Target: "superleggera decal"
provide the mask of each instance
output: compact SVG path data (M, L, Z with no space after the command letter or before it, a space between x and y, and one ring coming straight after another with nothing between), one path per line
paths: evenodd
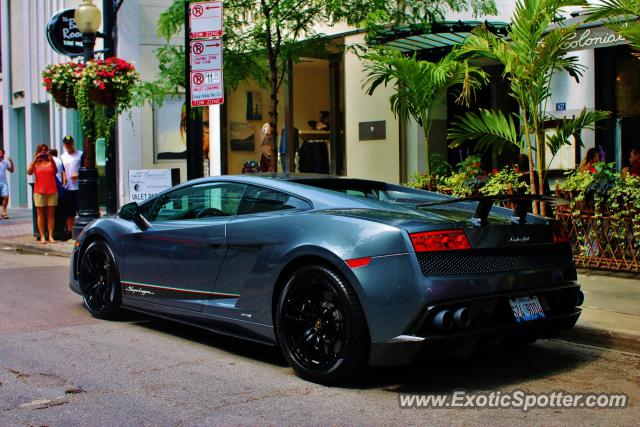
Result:
M148 295L154 295L155 293L148 291L144 291L136 289L131 286L132 285L136 287L151 288L168 291L181 292L195 294L199 294L218 297L222 297L235 298L239 297L239 294L234 294L215 292L202 291L189 289L147 284L138 282L133 282L123 281L122 283L126 285L130 285L124 290L133 293L137 293L143 296Z

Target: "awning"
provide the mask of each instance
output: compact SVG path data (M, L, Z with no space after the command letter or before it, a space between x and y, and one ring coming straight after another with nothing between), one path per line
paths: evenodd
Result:
M474 28L484 25L490 31L499 36L506 37L508 24L503 22L471 21L443 21L437 23L422 25L414 25L390 28L382 31L369 43L373 45L381 45L407 53L416 52L421 59L441 57L450 51L453 46L463 43Z

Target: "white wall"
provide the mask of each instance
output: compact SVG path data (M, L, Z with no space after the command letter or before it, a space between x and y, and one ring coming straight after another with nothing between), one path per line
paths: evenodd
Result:
M159 39L157 35L156 24L161 13L171 4L171 0L125 0L119 12L118 19L118 56L126 60L133 62L145 81L151 81L157 78L158 61L155 55L155 50L164 45L164 41ZM131 110L131 120L124 113L119 120L118 133L119 148L118 153L119 177L119 200L121 204L129 202L128 170L139 169L170 168L181 167L181 179L186 179L186 168L185 161L154 163L153 130L153 112L150 106L146 105L141 108L135 108ZM175 43L180 43L182 39L178 36Z
M578 82L566 72L558 72L552 77L551 88L552 95L545 106L545 110L549 115L558 118L577 116L585 108L592 111L595 107L595 50L582 50L568 53L572 56L577 56L579 63L586 68ZM548 149L546 154L547 166L553 169L575 168L575 151L573 146L564 146L550 163L551 155ZM595 131L582 131L582 139L584 144L583 151L595 146ZM556 111L556 103L566 103L566 111Z
M367 96L361 86L366 76L363 63L353 52L348 49L345 53L344 69L345 93L345 130L346 152L346 173L348 177L374 179L391 182L398 183L400 179L400 170L399 123L389 108L389 98L393 92L393 87L379 87L372 96ZM375 121L386 120L386 139L375 141L358 141L358 123L363 122ZM344 43L348 46L357 43L363 43L364 35L354 35L346 38Z

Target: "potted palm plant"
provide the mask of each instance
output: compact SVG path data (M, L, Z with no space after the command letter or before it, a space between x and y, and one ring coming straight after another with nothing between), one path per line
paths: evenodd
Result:
M466 60L459 60L455 53L450 53L439 61L433 62L418 60L416 56L406 56L400 51L378 48L363 57L368 60L366 67L368 74L363 86L370 96L380 85L392 85L396 91L390 98L391 109L397 117L406 121L410 116L424 129L424 141L426 157L426 176L431 177L429 142L430 133L433 117L432 111L434 106L442 100L451 86L462 84L462 89L457 101L468 105L475 90L487 81L487 75L481 68L473 66Z
M478 148L500 152L504 145L512 144L525 151L529 158L530 182L537 184L531 186L531 194L537 194L542 189L544 180L542 154L547 144L554 155L561 146L570 144L569 137L584 129L593 128L596 122L608 117L608 113L586 110L573 119L565 118L555 137L545 139L544 124L549 118L544 107L546 101L550 98L552 77L555 72L567 72L577 80L584 68L575 56L568 56L563 46L575 30L573 26L558 26L548 31L550 25L559 19L561 9L570 6L583 6L587 4L585 0L518 0L506 38L501 39L483 27L474 30L458 52L466 57L483 57L495 60L504 66L504 77L508 79L510 86L510 94L518 104L519 112L515 117L498 111L483 110L478 113L469 112L452 125L449 136L454 147L469 141L476 141ZM533 167L537 165L538 177L537 183ZM539 213L538 206L534 203L534 213ZM543 203L541 214L545 214L545 207Z

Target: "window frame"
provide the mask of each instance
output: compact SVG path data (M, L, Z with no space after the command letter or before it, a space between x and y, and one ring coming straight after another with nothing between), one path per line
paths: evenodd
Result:
M302 208L298 208L284 209L260 212L257 212L242 214L239 213L240 209L238 209L238 213L236 214L236 218L244 218L252 216L281 213L295 212L306 211L312 210L314 207L313 203L308 199L292 192L258 184L250 183L244 183L246 186L245 191L242 196L243 200L245 196L249 187L252 187L265 190L269 190L278 193L283 194L298 200L302 202L308 206Z
M181 191L191 190L197 187L203 186L207 187L221 185L240 185L244 187L240 196L240 204L248 184L242 182L232 181L213 181L211 182L201 182L182 187L172 189L168 191L155 196L149 211L152 212L156 211L156 206L160 203L163 198L170 197L171 194ZM232 219L238 216L239 204L235 214L223 216L213 216L200 218L172 219L156 219L161 208L158 208L153 219L144 217L151 223L173 222L196 221L203 221L227 219L227 220Z

